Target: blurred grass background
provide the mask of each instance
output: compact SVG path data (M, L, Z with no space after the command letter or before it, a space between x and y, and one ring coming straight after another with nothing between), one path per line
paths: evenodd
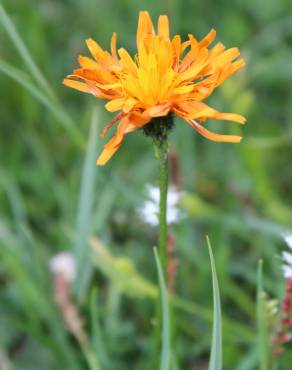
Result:
M261 257L264 262L264 287L271 297L280 298L284 288L278 255L284 247L281 232L292 230L292 165L291 161L292 123L292 4L290 0L203 1L179 0L152 1L44 0L9 0L1 2L20 35L18 40L2 8L0 14L1 152L0 177L0 354L1 368L25 370L84 369L88 366L77 342L68 332L54 303L51 274L48 266L51 256L63 250L71 251L77 257L78 275L73 288L74 300L78 303L94 353L101 369L158 369L151 347L158 286L152 247L156 242L157 230L144 224L136 215L145 198L145 184L157 184L157 168L150 140L139 133L128 136L122 148L106 167L97 168L94 160L104 145L97 132L112 118L96 99L63 87L60 81L75 67L78 53L88 54L84 40L91 36L107 49L113 31L117 31L119 44L134 52L138 10L148 10L155 19L166 12L170 17L172 32L186 36L191 32L201 39L213 26L217 31L219 40L229 47L239 46L247 63L247 68L222 86L207 102L222 111L241 113L248 118L247 126L238 128L223 122L209 122L208 127L218 131L242 132L244 139L241 145L214 144L200 137L179 119L171 138L171 148L177 152L181 176L181 185L186 194L182 206L186 217L173 228L176 236L176 253L179 263L176 281L174 352L177 369L206 369L211 340L212 296L211 274L205 235L209 235L213 247L221 292L224 333L224 370L257 370L255 308L257 263ZM278 368L288 370L291 357L288 350ZM40 74L23 48L22 41L39 68Z

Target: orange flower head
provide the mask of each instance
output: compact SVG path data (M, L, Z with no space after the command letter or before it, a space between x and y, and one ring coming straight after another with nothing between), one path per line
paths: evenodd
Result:
M238 114L219 112L202 102L225 80L243 67L245 63L243 59L239 58L240 52L237 48L226 49L222 43L217 43L214 47L209 47L216 35L214 28L200 42L190 33L187 41L182 42L179 34L170 39L168 18L165 14L159 17L157 31L155 31L152 21L148 12L142 11L139 16L137 35L137 53L133 59L123 47L117 50L116 45L117 37L115 32L111 40L111 52L104 51L92 38L85 41L94 59L79 55L80 68L64 79L64 85L88 93L93 94L96 98L108 100L105 106L109 112L118 112L111 122L102 130L102 137L115 123L119 122L117 132L105 146L103 151L97 161L98 165L104 165L120 147L126 134L141 128L151 122L154 118L163 117L173 113L182 118L204 137L214 141L238 143L242 137L233 135L220 135L209 131L196 121L204 121L208 118L234 121L241 124L245 123L245 118Z

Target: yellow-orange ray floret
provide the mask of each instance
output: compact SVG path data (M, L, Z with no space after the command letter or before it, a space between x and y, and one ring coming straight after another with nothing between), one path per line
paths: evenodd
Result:
M108 100L105 106L109 112L119 112L115 117L102 131L103 136L116 123L120 121L115 135L105 146L96 163L104 165L120 147L126 134L134 131L149 123L155 117L163 117L172 112L186 121L200 134L210 140L216 141L237 143L241 140L241 136L231 135L220 135L211 132L196 121L204 121L208 118L233 121L241 124L245 123L245 118L238 114L220 112L210 107L203 102L216 88L245 65L244 60L240 58L240 51L236 48L226 49L222 43L217 43L214 47L210 47L216 36L216 32L213 28L200 42L190 33L187 41L182 42L179 34L170 39L168 16L160 15L156 34L149 12L141 11L139 17L136 40L137 44L137 53L134 58L123 48L117 49L117 34L113 33L110 45L110 52L105 51L92 39L85 40L94 59L82 56L79 57L80 68L64 79L64 85L91 94L98 98Z

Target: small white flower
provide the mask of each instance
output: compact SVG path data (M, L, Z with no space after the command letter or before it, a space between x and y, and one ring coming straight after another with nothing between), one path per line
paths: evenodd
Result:
M292 266L284 265L282 267L284 275L284 277L288 279L292 278Z
M68 252L60 252L52 257L49 263L50 269L51 270L53 274L61 274L67 282L72 282L74 279L76 271L76 265L74 255Z
M158 187L154 187L149 185L147 187L147 194L149 199L144 202L143 206L140 210L140 215L144 222L153 226L159 225L159 218L158 220L159 210L160 192ZM180 200L184 193L177 191L174 187L169 187L168 191L167 204L167 224L177 223L181 218L181 212L177 207Z
M282 257L285 263L286 263L292 266L292 254L288 252L284 251L283 253L282 251Z
M283 251L282 254L282 258L284 263L282 266L283 273L285 278L288 279L292 278L292 253L285 251ZM292 249L292 235L291 233L287 233L283 235L283 236L288 246Z
M292 249L292 236L291 232L290 234L286 233L288 234L284 234L284 238L288 246Z

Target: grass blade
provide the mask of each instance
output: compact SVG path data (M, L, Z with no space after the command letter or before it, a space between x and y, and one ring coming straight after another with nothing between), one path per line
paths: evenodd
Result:
M170 328L170 317L169 310L167 293L163 274L161 264L158 253L156 248L154 248L155 259L158 275L160 291L161 301L162 323L162 340L161 359L160 370L169 370L170 368L171 351Z
M267 319L265 307L265 297L263 289L263 262L264 261L260 260L258 265L257 284L257 319L258 341L258 348L259 370L268 370L268 338Z
M207 236L207 241L210 259L212 275L213 295L213 303L214 307L213 312L213 322L212 343L211 352L209 366L209 370L222 370L223 362L222 357L222 327L221 310L220 295L218 282L214 258L212 250L209 239Z
M92 237L90 241L90 245L93 253L93 264L103 276L110 281L115 283L121 292L123 294L130 297L152 299L156 301L159 293L155 285L148 280L138 271L137 267L132 261L128 260L129 268L127 268L127 274L125 269L121 270L118 263L118 258L112 254L107 246L103 243L99 239ZM207 322L212 322L213 316L213 312L207 307L198 305L197 303L190 302L175 295L170 296L170 302L175 308L180 310L185 313L193 315ZM226 336L231 338L238 335L239 331L241 334L241 341L248 343L252 342L254 339L254 331L237 320L232 319L222 316L222 323L226 330Z
M99 368L104 367L109 369L109 360L106 348L105 349L106 342L103 337L101 327L99 321L100 317L99 316L98 304L97 289L95 288L91 290L90 301L90 311L91 333L91 338L93 350L96 358L96 362L99 364Z
M52 102L39 88L35 86L25 73L14 67L10 65L4 61L0 59L0 71L6 75L14 80L22 86L38 101L42 104L53 114L55 118L63 127L68 133L74 141L80 147L84 147L84 142L82 137L78 130L76 129L72 120L62 108L56 102Z
M90 256L90 249L88 246L88 239L90 235L93 197L93 193L96 171L96 142L98 134L97 131L98 127L97 122L97 111L94 107L91 120L91 124L86 152L83 169L81 184L77 221L77 229L74 248L77 262L77 277L75 283L75 292L79 300L81 301L86 293L92 270L92 264Z
M2 25L11 39L16 48L35 80L49 97L55 101L55 96L48 82L43 75L40 70L37 66L23 41L22 40L13 23L9 16L6 12L2 4L0 4L0 21Z

